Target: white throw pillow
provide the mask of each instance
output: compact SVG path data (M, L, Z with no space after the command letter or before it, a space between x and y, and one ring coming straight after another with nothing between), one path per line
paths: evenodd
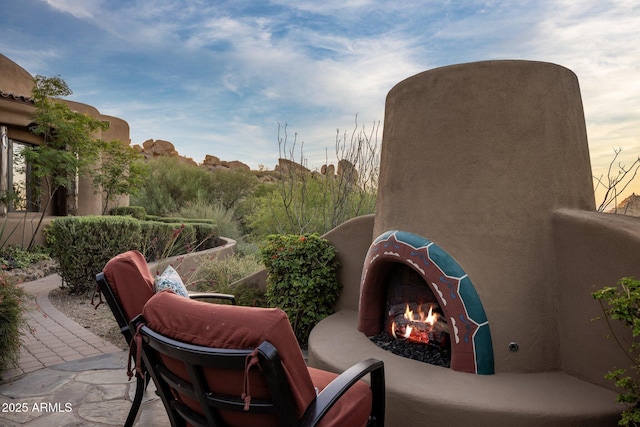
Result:
M154 283L154 291L157 293L163 290L168 289L181 296L188 297L188 292L181 278L177 272L172 266L168 266L160 276L156 276Z

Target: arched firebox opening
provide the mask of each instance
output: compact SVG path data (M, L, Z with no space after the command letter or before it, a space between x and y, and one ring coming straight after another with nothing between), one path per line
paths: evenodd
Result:
M429 334L430 339L441 339L444 332L451 345L451 370L487 375L494 373L493 351L489 325L483 306L471 281L460 265L439 246L423 237L403 231L388 231L374 240L368 251L363 268L359 308L358 330L369 336L374 336L387 329L403 332L407 324L420 327L426 320L412 320L400 327L390 326L390 307L396 306L399 301L415 294L416 301L406 301L408 310L415 311L418 306L422 312L432 306L441 316L440 326L432 331L422 328L423 334ZM428 289L421 293L414 284L390 290L394 282L402 282L402 269L398 269L398 264L402 264L415 271Z

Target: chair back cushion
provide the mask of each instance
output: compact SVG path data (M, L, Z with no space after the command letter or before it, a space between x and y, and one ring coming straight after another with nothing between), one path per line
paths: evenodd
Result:
M143 309L143 314L149 328L172 339L191 344L213 348L238 349L254 349L266 340L273 344L277 350L290 386L299 418L316 396L315 388L287 316L282 310L206 303L181 297L169 291L162 291L151 298ZM225 372L209 369L204 372L209 386L214 392L239 396L243 393L244 372ZM268 398L269 396L264 378L258 369L251 369L249 378L251 395L255 398ZM221 414L230 425L267 425L275 419L266 420L260 417L246 418L238 424L238 420L243 418L241 413ZM166 366L187 381L186 370L178 366L180 362L171 361ZM191 407L194 402L190 402L183 402ZM201 408L191 408L202 412ZM257 419L257 424L252 423Z
M110 260L105 266L103 272L128 321L132 320L136 316L141 313L145 304L153 295L154 278L150 271L144 256L138 251L129 251L118 255Z

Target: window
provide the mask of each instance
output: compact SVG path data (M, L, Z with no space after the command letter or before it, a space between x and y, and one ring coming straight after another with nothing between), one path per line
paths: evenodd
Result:
M9 169L9 187L13 194L8 207L10 211L26 211L35 212L39 211L39 202L36 197L36 191L34 191L34 183L31 174L31 170L28 164L25 164L24 158L21 153L29 144L10 139L9 150L10 150L9 157L11 160L11 166Z

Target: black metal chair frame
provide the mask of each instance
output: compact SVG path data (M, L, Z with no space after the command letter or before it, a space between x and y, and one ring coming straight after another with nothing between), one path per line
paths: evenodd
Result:
M150 329L145 323L143 316L139 315L131 323L130 330L137 330L141 337L142 359L153 379L168 414L172 426L181 427L189 423L194 426L225 426L219 414L220 409L242 412L276 415L281 426L316 426L322 418L346 391L359 380L368 374L373 397L372 408L368 423L369 427L384 427L385 399L384 366L382 361L370 359L361 362L351 367L334 379L313 401L300 419L296 419L294 399L276 348L266 340L258 346L259 366L265 378L271 400L251 399L248 411L244 411L246 402L239 396L220 395L209 390L203 371L208 368L245 371L246 358L254 351L250 349L219 349L188 344L164 336ZM183 362L189 377L189 381L180 378L166 368L161 359L161 354ZM194 411L179 401L171 388L200 403L204 416Z
M119 302L113 292L104 273L101 272L96 275L97 286L97 290L105 299L113 314L123 336L130 347L134 336L129 326L129 322ZM136 372L136 389L133 402L123 427L128 427L133 426L142 401L143 395L150 379L145 368L141 367L140 371L143 375ZM218 293L208 293L192 293L188 296L193 299L209 299L226 300L235 306L236 302L234 295Z

